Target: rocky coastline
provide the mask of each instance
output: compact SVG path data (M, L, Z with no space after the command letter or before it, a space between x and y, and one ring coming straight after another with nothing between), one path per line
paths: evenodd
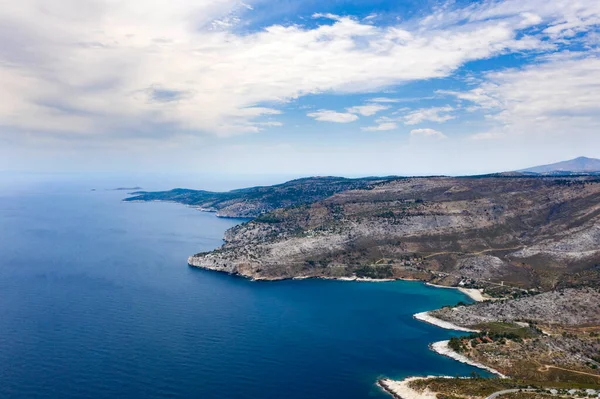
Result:
M381 389L396 399L438 399L435 393L427 391L419 392L410 387L410 383L417 380L431 378L433 377L409 377L402 380L381 379L376 383Z
M269 277L265 276L244 274L239 272L236 267L226 264L220 264L216 262L210 266L205 263L197 256L190 256L187 263L189 267L224 273L245 278L251 281L273 281L296 280L318 279L329 280L363 282L383 282L406 281L422 282L430 286L438 288L454 289L458 290L476 302L488 300L479 293L479 290L471 289L466 289L461 287L447 286L432 284L422 280L413 278L375 278L352 276L338 276L316 275L282 276ZM451 329L463 331L473 331L453 325ZM443 323L450 324L438 319L438 322L429 323L439 326ZM432 316L428 319L434 319Z
M471 328L462 327L444 320L439 319L434 317L428 312L422 312L414 315L413 317L418 320L441 328L446 329L458 331L469 332L478 332L478 330L470 329Z
M431 350L443 356L445 356L460 362L485 370L502 378L507 378L505 375L494 369L472 360L461 354L453 350L449 347L449 343L448 339L443 341L439 341L431 344L430 347Z

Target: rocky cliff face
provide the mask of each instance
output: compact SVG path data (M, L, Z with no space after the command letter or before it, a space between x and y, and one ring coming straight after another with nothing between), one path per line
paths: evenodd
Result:
M274 210L227 232L224 246L215 251L190 257L190 265L239 274L253 278L274 279L305 276L347 277L351 276L435 279L451 285L465 279L500 281L525 287L553 288L566 282L576 284L597 279L600 271L594 268L600 261L600 180L592 178L528 178L506 177L456 178L401 178L364 189L344 191L317 202Z

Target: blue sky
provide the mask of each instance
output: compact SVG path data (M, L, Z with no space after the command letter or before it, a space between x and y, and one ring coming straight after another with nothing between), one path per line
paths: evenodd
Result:
M5 5L0 20L0 164L0 171L83 172L150 172L240 176L279 175L386 175L469 174L516 169L580 156L600 157L600 54L600 2L555 0L481 1L389 1L187 0L118 2L113 0L23 0Z

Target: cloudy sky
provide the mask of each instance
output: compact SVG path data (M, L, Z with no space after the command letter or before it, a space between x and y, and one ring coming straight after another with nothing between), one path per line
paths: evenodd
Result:
M581 156L600 157L600 1L592 0L437 1L433 0L248 0L244 2L229 0L1 0L0 25L0 171L87 172L195 172L207 174L251 175L282 174L290 175L463 174L515 169Z

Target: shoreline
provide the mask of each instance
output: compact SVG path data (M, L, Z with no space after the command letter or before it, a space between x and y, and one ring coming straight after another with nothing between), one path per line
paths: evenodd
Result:
M413 317L417 320L439 327L445 329L458 331L469 332L480 332L477 330L459 326L454 324L434 317L429 314L429 310L425 312L422 312L414 314Z
M410 382L422 379L435 378L430 376L428 377L408 377L402 380L394 380L386 378L377 381L376 385L384 391L396 399L437 399L437 395L427 390L420 392L413 389L409 386Z
M420 279L408 278L393 278L375 279L363 277L351 276L342 276L338 277L326 276L302 276L280 277L253 277L235 272L230 272L223 270L211 269L213 268L192 264L191 259L195 256L188 256L187 266L237 276L253 281L274 281L297 280L317 279L328 280L346 281L367 282L391 282L400 281L421 282L432 287L458 290L472 299L477 302L487 301L489 298L484 298L479 290L475 289L469 289L460 287L446 286L433 284ZM151 201L140 201L143 202L153 202ZM157 201L160 202L168 202L166 201Z
M432 283L426 282L425 284L433 287L442 288L447 288L456 289L468 296L473 300L477 302L481 302L489 300L489 299L483 296L481 290L473 288L469 288L449 286L438 285Z
M220 270L200 265L193 264L192 261L193 256L189 256L187 262L188 267L196 268L213 272L224 273L230 275L240 277L252 281L272 282L290 280L306 280L310 279L331 280L338 281L361 282L372 282L379 283L401 281L420 282L424 282L423 280L404 278L392 278L376 279L364 277L350 276L342 276L338 277L326 276L303 276L281 277L253 277L235 272L231 272L224 270ZM446 288L456 288L454 287L443 287Z
M388 378L379 379L375 384L395 399L437 399L437 393L432 392L427 389L421 392L414 389L409 386L410 383L417 380L425 380L433 378L455 378L448 376L429 376L423 377L414 376L408 377L401 380L395 380ZM465 364L485 370L502 378L509 378L496 370L472 360L452 350L448 345L448 340L435 342L429 345L429 349L442 356L447 357Z
M423 378L434 378L432 377L409 377L400 381L389 379L381 379L376 383L379 387L397 399L437 399L435 395L429 392L419 392L412 389L407 385L410 381ZM312 279L365 282L423 281L421 280L395 278L393 279L372 279L355 277L302 276L273 278L254 278L236 273L231 273L219 270L216 270L201 266L194 265L188 262L188 266L213 271L225 273L242 277L251 281L265 281L302 280ZM435 342L429 345L430 350L438 354L469 365L489 372L503 378L508 378L497 370L472 360L448 347L448 340ZM413 314L414 319L445 329L466 332L479 332L478 330L462 327L454 324L434 317L429 314L429 311ZM446 288L457 289L477 302L484 300L479 290L457 287L443 286L425 282L426 285L437 288Z
M440 341L430 344L430 349L435 352L443 356L448 357L457 361L485 370L502 378L509 378L497 370L470 359L463 355L451 349L448 344L449 343L448 339L443 341Z
M369 278L349 277L338 277L316 276L299 276L288 278L252 278L241 275L240 276L246 278L251 281L264 281L268 282L273 281L278 281L293 280L297 281L314 279L315 280L327 280L336 281L357 282L361 282L382 283L387 282L404 281L400 279L373 279Z

